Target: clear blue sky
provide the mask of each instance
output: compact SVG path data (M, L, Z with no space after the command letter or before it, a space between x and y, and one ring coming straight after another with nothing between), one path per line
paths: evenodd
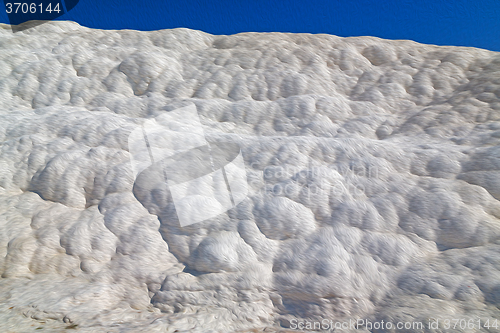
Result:
M200 30L214 34L231 34L248 31L267 32L273 31L292 32L326 33L341 36L359 36L368 35L391 39L409 39L428 44L470 46L500 51L500 0L371 0L352 1L344 0L216 0L211 1L195 0L148 1L142 0L81 0L74 9L60 17L59 20L73 20L84 26L105 29L125 29L148 30L182 27ZM4 23L9 23L5 12L0 10L0 20ZM25 1L32 2L37 0L11 0L15 2Z

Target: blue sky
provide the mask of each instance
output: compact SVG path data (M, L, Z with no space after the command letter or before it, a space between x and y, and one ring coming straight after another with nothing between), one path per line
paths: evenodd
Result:
M422 43L442 45L473 46L500 52L500 0L412 0L371 0L350 1L346 0L221 0L217 1L185 0L160 1L128 0L81 0L74 9L60 17L59 20L73 20L84 26L105 29L122 29L153 30L182 27L200 30L214 34L231 34L248 31L267 32L273 31L286 32L325 33L341 36L362 36L367 35L390 39L410 39ZM7 14L0 10L0 22L8 23Z

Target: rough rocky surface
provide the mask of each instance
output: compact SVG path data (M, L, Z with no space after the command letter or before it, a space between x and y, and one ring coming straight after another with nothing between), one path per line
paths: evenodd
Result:
M256 33L220 37L186 29L146 32L92 30L71 22L52 22L14 34L4 25L0 30L0 320L1 332L61 331L100 332L196 332L279 331L301 320L359 320L426 323L432 318L492 321L500 316L500 54L475 48L444 47L366 37L345 38L327 35ZM127 139L133 129L161 114L191 104L195 104L208 140L238 143L243 153L249 185L248 197L235 208L208 221L180 228L167 190L134 184ZM456 328L454 332L496 332L476 325L472 330ZM359 327L356 332L385 331ZM437 332L428 328L406 330Z

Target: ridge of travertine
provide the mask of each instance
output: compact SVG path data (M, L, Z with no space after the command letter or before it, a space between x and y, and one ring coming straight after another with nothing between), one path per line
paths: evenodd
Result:
M469 319L483 323L500 317L500 53L473 48L425 45L410 41L393 41L376 38L284 33L246 33L220 37L188 29L143 32L128 30L108 31L85 28L75 23L57 21L14 33L1 24L0 35L0 276L0 321L7 331L31 332L42 326L53 331L74 328L82 332L228 332L291 327L298 322L364 320L375 322L428 322L435 319ZM171 195L164 187L134 185L127 139L133 129L161 114L194 103L208 139L236 142L242 149L250 190L247 199L231 210L205 222L181 228L176 220Z

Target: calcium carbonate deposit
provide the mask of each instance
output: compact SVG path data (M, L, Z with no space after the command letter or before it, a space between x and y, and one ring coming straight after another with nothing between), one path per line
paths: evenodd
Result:
M179 332L242 332L317 331L319 321L327 332L343 324L342 332L498 332L500 305L500 54L475 48L433 46L367 37L344 38L328 35L257 33L217 36L186 29L145 32L92 30L71 22L50 22L15 34L4 24L0 33L0 332L9 332ZM210 187L208 183L177 189L161 180L161 162L134 168L130 139L133 131L172 113L190 109L198 114L203 145L231 144L240 149L247 183L242 197L230 199L217 216L208 201L185 201L176 206L177 195ZM225 172L216 191L228 191L233 175ZM209 161L209 151L199 151L192 163ZM181 208L188 217L199 223L180 226ZM187 142L173 139L164 141L180 150ZM180 170L190 175L200 170L188 163Z

